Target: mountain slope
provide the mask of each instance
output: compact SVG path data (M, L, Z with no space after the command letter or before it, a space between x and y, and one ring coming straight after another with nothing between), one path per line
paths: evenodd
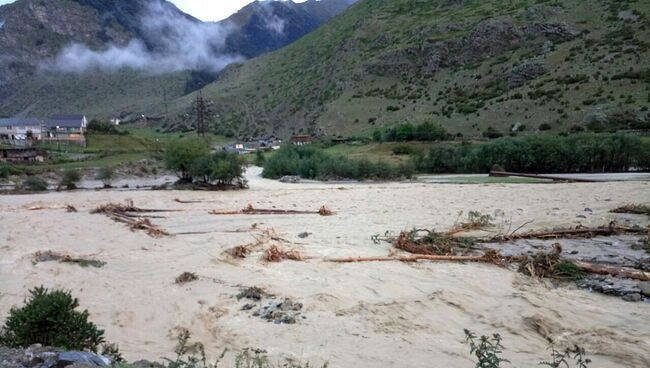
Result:
M287 134L302 132L333 135L368 134L375 129L404 121L415 122L432 121L442 124L451 132L470 137L479 136L491 127L504 133L511 131L606 129L644 128L647 124L649 70L650 4L645 1L585 1L427 0L363 0L319 29L282 50L228 68L218 80L203 89L213 127L217 131L252 136L274 133ZM183 124L191 123L192 96L174 101L173 110L186 115Z
M343 10L347 0L310 1L304 4L273 1L253 4L231 19L218 23L202 22L182 12L166 0L19 0L0 9L0 115L38 115L82 111L96 117L124 117L155 113L161 116L167 99L180 97L214 80L218 71L231 62L248 58L282 47L316 28L335 13Z

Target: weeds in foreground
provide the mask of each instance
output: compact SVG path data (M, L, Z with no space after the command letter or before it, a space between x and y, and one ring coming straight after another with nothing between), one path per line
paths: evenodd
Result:
M177 345L175 349L176 359L164 359L168 363L163 366L166 368L218 368L225 358L228 351L226 348L213 362L208 362L203 344L199 343L190 343L191 334L186 330L178 335ZM289 361L282 364L275 364L269 361L266 350L247 348L241 351L235 356L234 365L235 368L308 368L313 367L308 363L297 363ZM327 363L321 368L328 368Z
M510 361L502 357L504 348L502 344L502 338L497 332L490 337L484 336L479 337L466 328L464 331L466 339L465 340L470 348L470 354L474 355L478 361L475 368L497 368L502 367L502 363L510 363ZM575 363L575 368L589 368L591 360L586 357L586 353L583 348L576 346L572 349L567 348L565 351L556 350L554 346L551 346L551 361L541 361L538 365L554 368L561 368L559 367L571 368L571 362Z

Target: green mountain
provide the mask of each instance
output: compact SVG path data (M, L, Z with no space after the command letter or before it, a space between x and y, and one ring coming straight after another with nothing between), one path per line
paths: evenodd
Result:
M317 28L324 22L347 8L352 0L310 0L300 4L282 1L254 2L223 22L202 22L184 13L166 0L18 0L10 5L0 6L0 116L45 116L56 113L83 112L93 117L134 119L144 114L162 118L166 101L185 95L213 81L222 68L234 61L241 61L283 47Z
M555 131L648 129L650 97L650 1L578 0L362 0L314 32L278 51L227 68L218 79L200 90L206 101L208 119L214 131L251 137L272 134L286 135L301 132L328 135L370 134L374 130L404 122L418 123L428 121L441 124L452 133L470 137L480 136L491 127L491 132L551 130ZM173 101L171 108L177 117L170 128L193 124L196 95L192 94Z

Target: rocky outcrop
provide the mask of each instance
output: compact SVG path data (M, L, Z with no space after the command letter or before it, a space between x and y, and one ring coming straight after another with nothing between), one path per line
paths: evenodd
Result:
M44 347L38 344L33 345L26 349L15 349L0 347L0 367L5 368L62 368L66 367L70 368L83 367L108 367L111 363L110 359L93 353L87 352L74 351L64 352L59 349Z
M535 79L545 74L547 70L545 64L540 60L530 60L515 67L508 72L505 78L508 89L512 89L517 88L523 85L528 81Z
M401 50L393 51L380 57L380 60L366 66L366 70L373 74L381 76L395 76L405 72L431 75L443 68L456 67L475 63L488 58L500 55L507 51L522 45L532 38L541 38L554 43L566 42L577 37L579 33L576 28L565 23L553 23L543 22L521 26L515 25L510 19L491 19L478 23L472 30L469 35L459 38L435 42ZM521 71L529 71L534 75L542 71L538 66L530 65L534 68Z

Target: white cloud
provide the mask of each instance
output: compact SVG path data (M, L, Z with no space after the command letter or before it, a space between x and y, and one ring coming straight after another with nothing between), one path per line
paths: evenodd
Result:
M252 2L251 0L169 0L172 2L180 9L189 14L199 19L206 21L216 21L224 19L233 14L248 4ZM297 3L307 1L305 0L293 0Z
M159 5L153 5L141 20L142 30L151 39L155 39L157 44L155 51L150 50L139 40L133 40L126 46L109 45L106 49L96 51L77 43L65 47L55 59L44 64L43 68L54 69L69 72L84 72L98 69L112 71L128 68L158 73L183 70L202 70L219 71L229 64L244 59L240 56L223 53L226 36L233 30L224 25L213 23L196 23Z

